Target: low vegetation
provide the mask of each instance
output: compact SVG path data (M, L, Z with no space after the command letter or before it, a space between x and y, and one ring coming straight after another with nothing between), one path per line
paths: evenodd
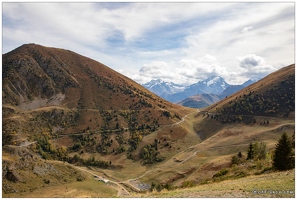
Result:
M141 157L143 160L143 164L152 164L157 162L161 162L166 158L161 156L160 157L160 152L158 152L158 143L161 143L156 139L155 139L153 144L147 145L142 149L141 153Z
M160 191L154 190L153 192L142 194L134 194L133 197L144 198L268 198L272 197L277 198L295 198L295 170L291 170L289 171L284 171L258 175L253 175L233 180L226 180L218 182L202 184L185 188L179 188L174 190L170 190L164 189Z
M212 178L204 181L198 184L194 181L185 181L179 186L173 186L171 182L157 183L153 182L152 185L151 191L158 196L154 191L161 192L183 188L192 187L197 187L204 184L209 185L227 180L231 181L239 179L246 177L257 175L257 176L265 174L273 174L278 172L278 170L290 170L294 168L293 161L294 149L291 147L294 142L294 134L291 139L288 138L287 133L284 132L277 144L275 150L268 151L265 142L258 142L250 143L245 153L239 152L235 155L231 156L230 161L229 167L225 167L213 174ZM278 167L282 165L282 168Z

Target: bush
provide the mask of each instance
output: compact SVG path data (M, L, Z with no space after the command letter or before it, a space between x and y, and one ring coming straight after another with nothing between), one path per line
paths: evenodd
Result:
M217 173L214 175L213 174L213 178L220 177L225 175L230 171L227 169L223 169L221 170Z
M165 116L169 118L170 116L171 118L171 115L169 111L163 111L163 113L161 113Z
M232 165L235 164L236 165L240 163L240 158L237 156L233 156L231 161Z
M183 188L194 187L196 184L192 181L184 181L181 186Z

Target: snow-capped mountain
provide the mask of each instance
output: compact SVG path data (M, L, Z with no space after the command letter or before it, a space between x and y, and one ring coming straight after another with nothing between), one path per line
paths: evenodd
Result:
M213 94L219 94L223 92L228 86L230 86L229 84L225 82L225 80L221 77L217 76L213 76L204 80L191 85L184 90L184 92L191 93L192 95L199 94L204 94L202 93L208 94L212 93Z
M166 82L160 79L156 79L158 80L151 80L150 82L143 84L144 87L148 89L152 92L153 92L159 96L164 98L167 95L177 93L182 91L186 88L184 86L176 84L172 82Z
M222 77L218 76L213 76L206 79L193 84L187 87L170 82L165 82L160 79L151 81L143 85L145 87L159 96L171 102L176 103L186 99L187 98L199 94L209 94L216 95L220 99L224 98L255 82L251 80L247 81L241 85L231 85L226 82Z

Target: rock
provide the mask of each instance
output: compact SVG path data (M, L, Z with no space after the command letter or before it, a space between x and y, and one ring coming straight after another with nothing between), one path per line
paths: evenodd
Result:
M17 182L22 182L21 178L15 169L16 168L12 165L8 166L7 165L6 175L5 173L5 178L10 181Z
M44 183L46 184L50 184L52 182L50 180L46 179L44 179Z

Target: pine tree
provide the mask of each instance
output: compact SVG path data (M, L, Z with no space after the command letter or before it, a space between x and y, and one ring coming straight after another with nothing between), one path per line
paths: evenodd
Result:
M252 160L254 157L254 150L253 145L254 144L250 143L247 155L247 160Z
M273 158L273 166L278 170L286 170L294 168L294 160L292 148L292 144L286 132L283 133L283 134L276 145L276 146Z

